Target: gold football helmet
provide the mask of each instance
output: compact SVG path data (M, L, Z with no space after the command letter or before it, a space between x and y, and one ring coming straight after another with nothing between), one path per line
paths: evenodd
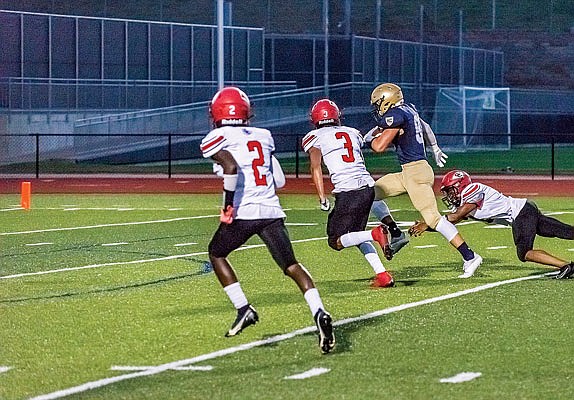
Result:
M392 83L385 83L379 85L372 91L371 96L371 104L373 107L375 116L380 117L390 108L403 103L403 96L401 88L399 86Z

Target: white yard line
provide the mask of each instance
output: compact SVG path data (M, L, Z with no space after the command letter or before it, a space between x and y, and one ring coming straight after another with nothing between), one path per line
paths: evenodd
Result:
M136 378L155 375L170 370L217 358L258 347L280 342L315 331L316 326L310 326L284 334L278 335L209 353L156 366L146 370L112 377L89 382L76 386L31 398L30 400L53 400L106 386L114 383ZM359 316L336 321L333 325L340 326L370 319L420 306L438 302L474 293L504 285L535 279L556 273L552 272L539 275L530 276L495 282L464 290L436 297L392 307Z
M475 379L481 376L483 374L479 372L463 372L448 378L444 378L440 379L441 384L442 383L460 383L470 381Z
M16 274L3 276L0 276L0 279L11 279L30 276L40 275L89 269L112 266L146 263L160 261L170 260L203 255L208 255L207 251L192 253L175 255L156 258L127 261L105 263L59 269ZM321 240L325 240L327 237L319 237L317 238L313 238L297 240L292 240L292 243L300 243ZM253 245L243 246L237 249L236 251L251 249L265 246L265 244L257 244Z
M0 373L4 373L10 370L11 368L12 367L4 366L0 366Z
M174 222L197 219L211 218L215 217L219 217L219 215L203 215L205 216L183 217L161 220L130 222L120 223L104 224L88 226L71 227L63 228L52 228L46 229L25 231L13 232L0 232L0 236L17 235L50 232L67 231L100 228L105 227L124 226L139 225L159 223L165 223Z
M141 371L149 369L155 366L112 366L109 370L118 371ZM173 370L184 371L209 371L213 370L213 366L187 366L183 367L172 368Z
M313 368L305 372L289 376L284 377L284 379L289 380L298 380L305 379L327 373L331 371L331 369L318 367L320 368Z

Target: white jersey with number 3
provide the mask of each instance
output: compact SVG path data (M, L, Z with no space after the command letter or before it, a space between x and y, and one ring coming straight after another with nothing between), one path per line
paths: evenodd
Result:
M201 141L201 149L204 158L208 158L221 150L226 150L233 156L238 166L238 179L234 199L234 218L251 220L258 219L281 218L286 217L275 191L271 157L275 149L273 138L268 130L260 128L245 126L224 126L213 130Z
M311 131L304 137L302 142L304 151L308 152L311 147L317 147L321 152L323 157L323 161L329 171L331 181L334 187L333 193L355 190L365 186L374 186L374 180L366 169L361 149L364 144L364 139L358 130L350 127L342 126L326 126Z
M471 216L477 219L504 225L512 225L515 219L526 203L526 199L522 198L517 199L504 195L491 187L480 183L471 183L462 190L461 197L461 204L476 204L477 208L471 212Z

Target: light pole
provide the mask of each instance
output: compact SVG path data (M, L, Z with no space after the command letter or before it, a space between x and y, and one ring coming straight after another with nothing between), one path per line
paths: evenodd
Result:
M223 28L224 12L223 13L224 7L223 0L217 0L217 70L218 90L222 89L224 85L224 32Z
M323 0L323 17L324 39L324 93L325 97L329 96L329 43L329 29L328 25L329 5L329 0Z
M379 83L380 77L380 43L381 21L381 0L377 0L376 7L376 33L375 56L375 69L374 73L375 81Z
M492 24L491 29L494 30L496 29L496 0L492 0Z

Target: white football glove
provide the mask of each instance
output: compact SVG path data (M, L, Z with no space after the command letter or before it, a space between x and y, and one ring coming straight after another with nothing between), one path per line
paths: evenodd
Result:
M382 132L379 128L379 126L375 126L375 127L368 131L366 135L365 134L364 139L366 143L370 143L382 133Z
M320 210L328 212L330 209L330 202L328 198L323 199L325 200L320 200Z
M436 163L438 167L444 167L444 166L448 157L440 148L437 144L435 144L431 146L435 162Z

